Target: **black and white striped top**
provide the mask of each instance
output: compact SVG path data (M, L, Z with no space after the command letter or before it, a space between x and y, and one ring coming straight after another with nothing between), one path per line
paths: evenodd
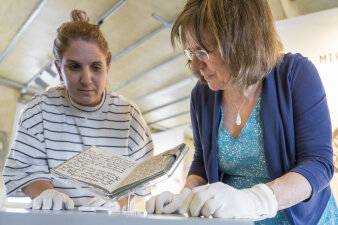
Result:
M8 196L35 180L49 180L57 190L67 194L73 199L76 206L82 205L91 195L55 179L51 178L50 169L58 165L88 147L94 145L121 155L128 156L137 161L142 161L153 155L153 145L150 132L137 106L122 96L115 93L105 94L100 105L93 107L86 107L78 105L71 101L68 95L65 87L56 87L41 94L34 96L27 105L22 113L15 138L3 171L3 176L7 194Z

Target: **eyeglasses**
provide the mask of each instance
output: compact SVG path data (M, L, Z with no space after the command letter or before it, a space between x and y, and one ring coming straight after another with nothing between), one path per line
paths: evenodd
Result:
M186 56L189 60L192 60L193 59L193 55L194 55L201 61L208 61L209 59L209 53L213 52L214 50L210 52L208 52L205 50L197 50L194 52L190 51L189 49L185 49L184 52Z

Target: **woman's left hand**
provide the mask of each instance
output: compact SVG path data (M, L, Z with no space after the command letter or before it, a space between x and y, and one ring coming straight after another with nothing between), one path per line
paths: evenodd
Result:
M191 216L203 216L207 217L211 216L221 218L245 218L255 220L259 220L276 216L277 210L277 201L271 189L265 184L259 184L255 185L251 188L239 190L220 182L201 186L193 188L178 211L182 214L187 213Z

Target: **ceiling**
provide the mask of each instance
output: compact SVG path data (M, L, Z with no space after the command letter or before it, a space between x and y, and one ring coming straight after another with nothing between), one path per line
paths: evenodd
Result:
M189 98L190 92L196 81L186 66L186 61L179 47L174 51L170 42L170 27L187 0L45 0L0 0L0 85L7 85L21 89L23 98L42 91L48 86L53 86L59 83L53 64L52 48L57 28L64 22L69 21L69 16L72 9L81 9L86 11L92 23L98 23L102 21L101 29L107 40L113 56L107 87L125 96L138 104L146 120L153 131L162 130L183 126L188 130L190 125L189 106ZM275 20L280 20L328 9L338 7L338 0L269 0Z

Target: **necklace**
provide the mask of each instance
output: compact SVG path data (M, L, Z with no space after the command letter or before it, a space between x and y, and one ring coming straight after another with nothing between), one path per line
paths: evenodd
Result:
M237 112L237 114L235 124L238 126L240 126L242 121L241 118L239 110L240 110L243 105L245 101L244 100L240 107L239 109L236 104L235 102L234 104L236 108Z
M236 125L239 126L241 125L242 121L240 114L240 110L246 101L246 99L244 99L239 108L235 102L234 100L233 104L235 105L237 112L237 114L235 122ZM232 95L230 94L232 99L233 99Z
M247 91L249 91L245 98L242 102L240 106L241 107L237 107L237 105L234 100L232 94L231 96L231 92L229 92L230 95L233 100L233 104L235 105L237 112L236 121L235 119L235 124L238 126L240 126L242 122L242 117L241 119L240 111L245 102L247 102L249 99L249 104L250 102L249 97L250 95L254 97L257 90L261 91L260 90L262 82L260 82L256 84L258 85L253 86L253 89L249 90Z

